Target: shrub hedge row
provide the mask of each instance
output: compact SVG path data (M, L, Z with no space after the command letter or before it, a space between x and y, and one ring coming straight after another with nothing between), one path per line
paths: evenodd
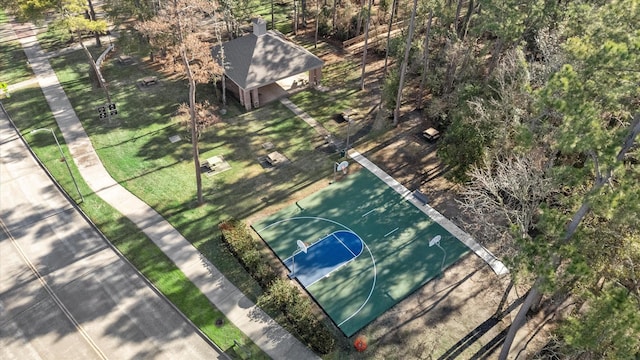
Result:
M219 226L224 242L248 272L261 286L265 291L277 279L277 275L268 262L261 254L258 245L249 232L245 224L238 220L233 219L222 222Z
M264 293L258 300L258 305L271 310L282 312L294 331L314 350L322 354L329 354L335 346L335 340L330 330L324 322L320 321L314 313L311 301L300 293L299 289L293 285L287 280L280 278L274 270L266 257L261 255L259 243L251 235L246 225L238 220L232 219L224 222L219 225L224 242L244 267L256 280L263 287Z

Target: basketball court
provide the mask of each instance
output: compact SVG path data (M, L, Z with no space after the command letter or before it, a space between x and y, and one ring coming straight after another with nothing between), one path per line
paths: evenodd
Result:
M322 190L252 225L254 229L281 260L288 270L292 279L299 282L347 337L352 335L429 281L440 276L444 270L466 254L470 249L434 220L367 169L363 169L345 177Z

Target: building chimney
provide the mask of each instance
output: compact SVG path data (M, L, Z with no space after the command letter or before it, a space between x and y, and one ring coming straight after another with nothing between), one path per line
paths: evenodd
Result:
M253 26L253 34L257 36L260 36L266 34L267 30L266 29L266 22L264 19L260 18L256 18L252 20Z

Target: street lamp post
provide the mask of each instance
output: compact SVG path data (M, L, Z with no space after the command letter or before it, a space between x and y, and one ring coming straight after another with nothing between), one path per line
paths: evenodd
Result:
M352 122L352 121L350 118L346 121L348 122L347 133L345 151L345 157L347 156L349 148L350 133L350 129Z
M51 133L55 141L61 156L66 166L71 177L75 187L83 203L84 199L83 196L79 188L75 178L68 163L66 158L53 129L47 128L39 128L41 129L36 129L31 131L31 134L35 134L39 132L47 131Z

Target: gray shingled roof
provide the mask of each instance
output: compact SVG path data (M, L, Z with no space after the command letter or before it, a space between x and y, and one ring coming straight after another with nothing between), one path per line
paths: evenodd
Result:
M264 35L258 36L251 34L237 38L223 44L225 59L225 74L240 87L246 89L251 89L269 84L282 79L322 66L323 61L302 47L287 40L280 34L274 31L268 31ZM212 55L219 60L219 46L212 48Z

